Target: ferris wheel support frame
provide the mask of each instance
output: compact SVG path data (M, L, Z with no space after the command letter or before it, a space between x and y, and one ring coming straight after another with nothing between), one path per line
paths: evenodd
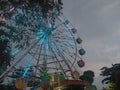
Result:
M39 41L38 39L37 41L32 44L21 56L21 57L17 59L15 63L8 68L5 72L0 75L0 79L4 78L11 70L12 72L12 70L16 64L18 64L27 54Z
M34 49L34 46L39 42L39 38L37 41L32 44L32 45L27 48L29 49L25 49L27 50L21 55L22 56L18 58L15 60L15 64L14 62L10 67L5 70L5 72L0 75L0 79L4 78L8 73L14 69L14 65L15 67L27 54L33 47ZM74 77L73 72L71 67L72 67L76 60L76 56L75 59L75 60L72 65L72 66L69 65L67 60L65 60L65 58L63 54L61 54L62 58L63 58L64 62L67 66L68 67L72 77L74 80ZM61 23L62 21L62 25L63 23L66 29L67 28L68 31L70 29L68 24L67 26L63 18L59 16L57 18ZM64 69L63 71L62 66L62 65L59 63L62 70L65 75ZM59 62L59 60L56 61ZM72 33L71 31L70 33ZM74 38L74 37L73 36L73 38ZM74 41L75 41L75 40L74 39ZM75 44L76 46L76 43ZM77 48L76 47L76 49L77 49ZM53 52L54 54L54 51ZM61 52L60 51L60 53L61 53ZM77 55L77 54L76 53L76 55ZM39 58L39 57L38 56L38 58ZM56 58L57 60L57 57ZM38 62L39 62L39 61L38 60ZM38 66L38 63L37 64ZM66 77L67 77L67 76L66 75Z

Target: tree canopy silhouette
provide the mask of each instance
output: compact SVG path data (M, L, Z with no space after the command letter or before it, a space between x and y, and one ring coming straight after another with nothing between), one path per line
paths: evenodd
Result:
M109 67L103 67L99 70L101 70L101 74L100 75L104 77L105 77L102 81L102 83L108 84L109 83L115 83L116 85L115 90L120 90L120 84L119 86L120 80L120 63L116 63L118 64L112 64L112 67L107 68Z
M2 74L7 67L8 66L10 66L10 62L11 58L10 53L11 50L9 46L9 40L4 38L6 37L4 36L7 36L7 32L6 34L1 28L0 31L0 74Z
M90 82L90 84L92 84L94 80L93 76L94 78L94 72L90 70L87 71L84 71L83 75L81 76L80 77L81 80Z

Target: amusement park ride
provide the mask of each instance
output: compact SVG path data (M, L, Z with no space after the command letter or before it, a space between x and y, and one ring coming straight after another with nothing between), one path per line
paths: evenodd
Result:
M83 90L83 87L88 84L87 82L79 80L80 75L78 71L77 70L76 65L81 68L85 65L84 60L83 62L82 57L85 53L85 50L83 49L81 44L82 42L81 38L77 35L77 31L70 22L63 14L61 11L63 4L61 0L0 0L0 30L3 30L6 34L0 35L0 40L5 40L9 42L9 47L11 48L10 55L11 59L7 61L8 62L2 61L5 63L0 64L0 79L1 83L6 85L9 84L14 85L18 90L22 90L30 86L30 90L74 90L72 89L79 90Z

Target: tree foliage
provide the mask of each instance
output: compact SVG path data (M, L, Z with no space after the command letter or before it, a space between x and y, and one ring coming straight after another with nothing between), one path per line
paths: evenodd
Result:
M107 68L109 67L104 67L99 70L101 70L101 74L100 75L104 77L105 77L102 81L102 83L108 84L109 83L115 83L116 85L115 89L116 88L115 90L120 90L120 84L119 86L120 80L120 63L116 63L118 64L112 64L112 67Z
M120 64L112 64L112 67L108 68L109 67L104 67L99 70L101 70L101 74L100 75L105 77L102 81L102 83L106 83L106 84L110 82L116 82L116 78L119 79L120 79L119 75L118 77L117 74L120 70Z
M9 40L5 39L4 37L8 35L2 30L0 30L0 74L2 74L7 67L8 66L10 66L10 62L11 58L10 53L11 50L9 46Z
M91 84L92 84L94 80L93 76L94 78L94 72L90 70L86 71L85 71L81 77L80 75L80 79L84 81L89 81L90 83Z
M50 26L50 24L54 26L55 22L55 18L59 15L61 9L59 8L62 8L62 4L61 0L58 0L57 2L54 0L0 0L0 29L2 28L8 34L9 34L7 38L9 38L11 41L16 43L16 48L21 49L28 47L30 45L31 41L33 38L37 38L38 33L41 33L40 30L44 30L48 28L48 23ZM52 6L52 10L51 8ZM49 12L50 11L52 12Z

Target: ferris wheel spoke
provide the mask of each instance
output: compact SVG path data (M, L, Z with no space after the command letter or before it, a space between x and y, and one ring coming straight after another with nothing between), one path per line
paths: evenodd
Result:
M62 48L61 51L68 62L70 66L72 68L76 60L76 55L74 55L75 54L75 52L74 53L71 53L70 51L64 51L64 49ZM68 56L66 53L70 53ZM72 51L72 50L71 51ZM73 55L74 55L74 56Z
M68 41L66 40L73 42L75 42L70 40L75 40L73 38L69 37L65 36L67 37L57 36L53 38L56 38L53 40L59 40Z
M64 60L66 60L64 56L65 52L64 54L65 50L62 50L64 49L59 46L60 45L55 44L57 51L58 52L60 57ZM66 53L68 53L67 51Z
M64 48L64 50L68 50L69 51L73 49L74 52L76 49L75 45L76 46L75 44L73 45L72 46L70 42L70 44L64 41L65 42L61 41L55 41L60 44L58 45L62 47L60 48Z
M50 46L52 46L50 48L52 52L55 57L55 59L56 59L59 66L62 71L62 72L65 76L67 78L66 74L60 62L59 61L58 57L58 53L55 52L57 51L53 42L52 44L51 42Z
M65 58L63 53L59 47L59 45L58 47L55 43L55 45L58 51L60 56L62 57L60 58L63 58L65 66L67 66L68 69L70 70L72 77L73 75L72 74L72 70L67 60L67 58ZM63 64L63 63L62 62L62 64ZM65 67L65 68L66 68L66 67Z
M42 46L41 44L39 51L38 58L36 59L37 61L36 66L38 66L38 63L39 65L41 54ZM36 67L36 69L35 74L37 72L37 68L39 67Z
M69 48L69 46L66 46L65 44L63 44L65 46L57 45L59 50L61 54L62 53L66 59L67 58L67 59L70 63L71 67L74 63L70 61L75 61L76 58L76 55L74 55L76 53L76 51L73 52L73 50L75 50L77 48L71 49ZM67 53L69 53L69 55ZM72 51L72 52L71 51ZM73 57L74 56L74 57ZM73 59L73 60L72 60Z
M65 45L71 47L72 48L76 46L76 44L75 44L76 42L69 40L66 39L64 41L63 39L59 39L59 40L57 40L57 41L55 40L56 42L59 42L61 46L61 45L63 46ZM61 42L61 43L60 42Z
M76 49L72 47L71 49L71 46L69 46L66 44L62 43L62 44L57 45L67 53L70 53L73 49L75 53L75 51L74 49Z

